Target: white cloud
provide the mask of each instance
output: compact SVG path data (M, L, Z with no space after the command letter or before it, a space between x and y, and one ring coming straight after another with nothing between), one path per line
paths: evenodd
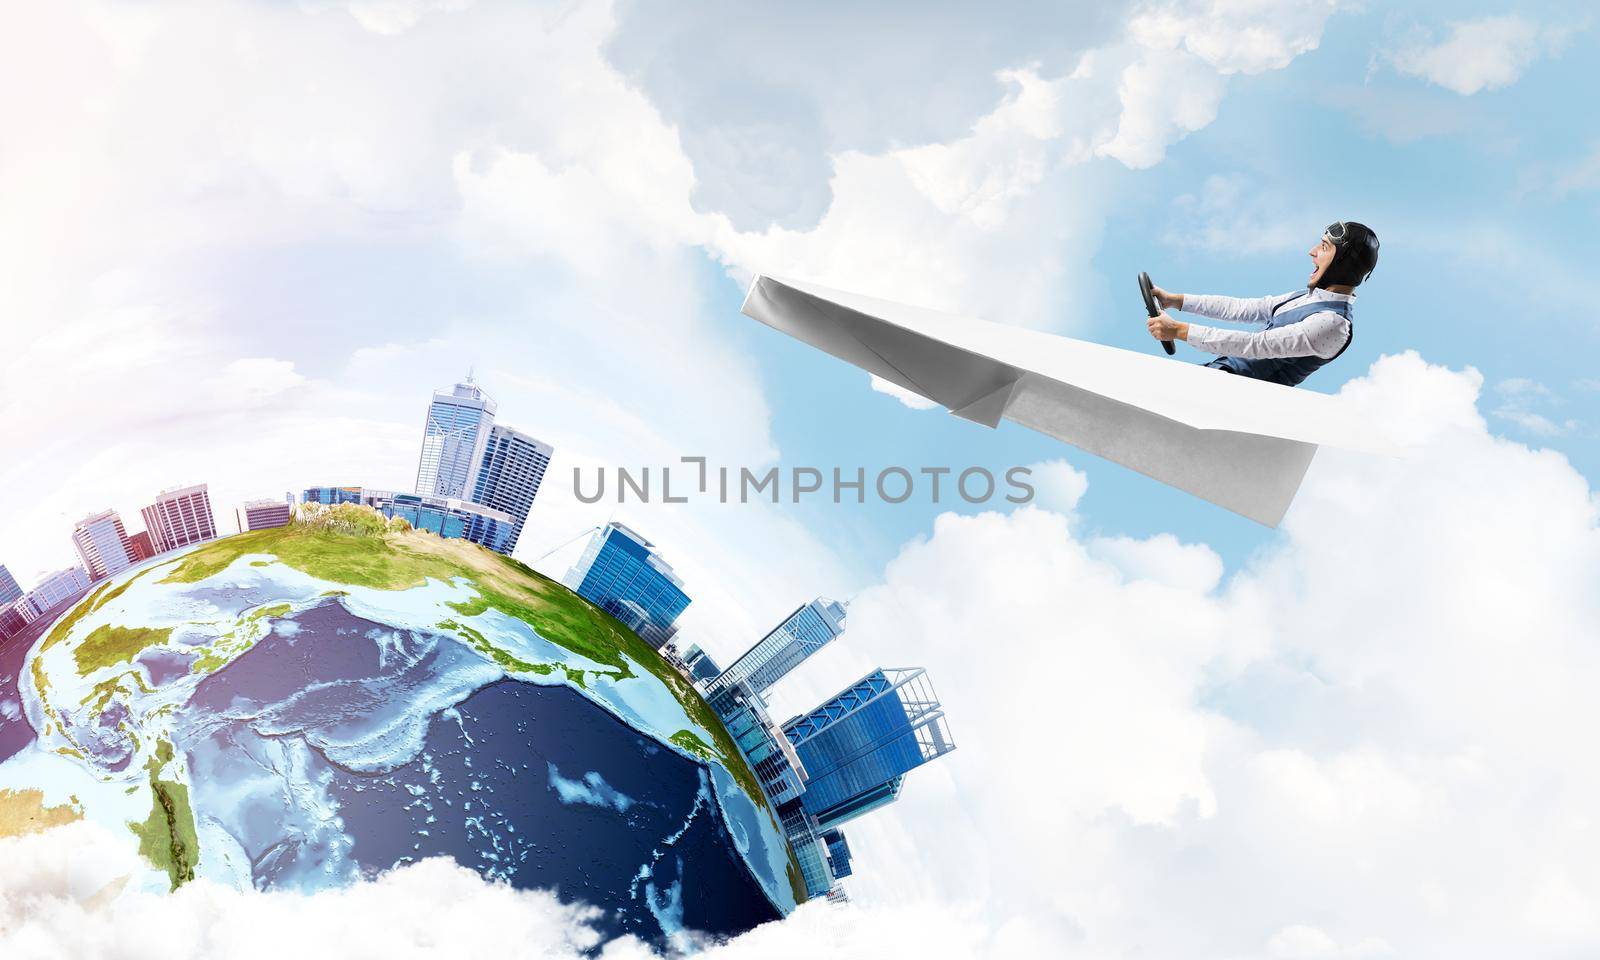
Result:
M602 940L588 924L590 908L561 905L552 894L486 883L474 872L442 859L429 860L344 889L313 895L230 890L202 880L169 895L120 890L125 877L139 869L130 846L92 823L78 823L40 834L0 842L8 868L0 875L0 943L7 957L197 958L222 956L244 960L292 955L364 958L488 956L561 959L585 957ZM607 945L600 956L608 960L655 956L636 941L624 940Z
M534 334L498 356L502 369L557 368L569 389L603 371L632 408L657 410L676 430L604 436L575 423L545 427L617 450L638 442L693 449L719 444L731 458L759 462L775 454L751 364L705 316L697 265L708 251L737 273L778 270L920 303L1032 325L1070 326L1101 230L1099 155L1143 167L1213 116L1222 81L1202 60L1129 41L1116 15L1035 66L989 65L1000 87L964 136L865 153L839 147L870 127L826 144L831 199L813 230L739 230L724 213L694 207L701 180L677 127L605 57L619 30L608 4L556 8L397 2L292 8L223 2L181 22L158 8L59 4L2 40L8 83L0 112L16 141L39 145L0 160L6 181L30 184L1 198L0 267L0 314L52 332L7 355L0 419L14 443L39 451L70 422L78 447L129 460L128 437L148 438L182 461L188 438L219 427L236 404L197 403L176 371L219 371L243 357L272 358L288 380L242 379L230 396L274 403L288 420L255 444L300 447L303 462L346 463L310 425L320 411L341 410L344 430L377 441L401 436L415 417L395 415L397 377L341 378L343 356L371 344L448 340L459 344L418 365L431 383L457 376L507 324ZM21 565L54 566L64 559L63 524L87 491L20 460L6 477L57 491L65 505L8 530L8 539L58 546ZM285 469L215 480L231 496L302 483ZM73 369L72 399L39 418L29 405L62 369ZM94 496L129 504L150 479L126 473L126 489L107 490L96 474ZM434 293L436 300L366 306L398 291ZM457 310L451 286L491 287ZM409 470L382 457L373 469L400 484ZM365 272L345 277L333 267L349 260ZM282 264L267 256L317 246ZM1077 66L1051 80L1044 63ZM1169 98L1160 86L1182 80L1183 95ZM314 258L331 276L303 277ZM217 451L200 445L192 457L212 461ZM282 77L260 67L292 64Z
M1087 475L1070 465L1066 460L1058 459L1028 465L1030 473L1029 481L1034 489L1033 503L1042 509L1065 515L1073 513L1089 487Z
M897 820L862 821L850 831L861 873L852 881L875 901L894 901L906 883L867 866L916 849L927 875L907 896L981 897L996 927L1012 916L1074 930L1057 946L1061 955L1308 956L1543 956L1595 947L1590 904L1600 895L1600 837L1586 809L1600 766L1581 759L1600 665L1587 640L1600 625L1600 603L1582 585L1600 573L1595 493L1562 457L1494 438L1475 407L1481 379L1428 366L1410 355L1385 359L1344 392L1371 416L1388 415L1420 448L1402 461L1321 454L1278 545L1225 582L1210 551L1166 537L1077 540L1067 518L1032 509L940 520L931 539L908 545L878 586L858 596L851 609L851 638L885 662L926 665L947 707L959 750L909 779Z
M387 35L396 35L404 33L417 25L428 13L461 11L473 6L474 0L351 0L347 6L350 13L361 26L375 33Z
M396 5L423 14L399 33L369 31L343 7L218 3L179 19L158 8L63 4L30 14L28 30L0 30L0 120L26 149L0 155L0 175L29 189L0 191L0 319L11 345L0 358L0 426L14 455L0 460L0 488L36 491L29 509L0 521L6 563L25 573L68 563L70 523L91 509L114 504L133 525L146 497L182 477L209 481L219 513L241 499L331 482L402 488L411 483L426 392L476 368L509 422L557 445L557 457L523 547L533 557L614 511L615 505L580 509L569 491L572 463L667 463L686 453L757 465L777 456L755 365L706 308L705 221L687 206L694 178L669 125L599 54L614 25L609 7ZM642 510L633 516L697 582L686 625L735 643L800 592L837 589L844 563L777 510ZM740 574L720 574L721 558L753 547L747 536L785 545L779 564L728 563Z
M883 378L872 375L870 385L874 391L893 397L911 409L924 410L939 409L939 404Z
M766 5L758 17L733 0L711 0L672 9L649 3L621 3L618 29L605 45L608 58L659 107L678 132L698 174L693 196L697 210L725 213L741 232L762 232L771 225L804 233L817 224L831 203L832 158L850 154L881 155L897 149L957 141L995 107L1009 85L1005 74L1027 67L1046 77L1066 72L1083 52L1115 37L1128 13L1126 0L1089 5L1000 0L982 5L947 5L935 11L880 7L869 11L852 4Z
M1286 67L1295 57L1318 48L1326 21L1340 5L1339 0L1187 0L1183 2L1150 7L1133 18L1129 32L1142 43L1158 49L1185 49L1224 74L1238 73L1251 74Z
M1179 45L1188 30L1249 45L1251 30L1232 8L1216 11L1184 7L1182 17L1157 30L1140 16L1118 37L1084 52L1069 71L1052 77L1034 66L997 71L1006 95L963 136L944 142L898 148L877 155L848 151L834 155L830 204L812 228L800 231L773 225L758 234L718 218L707 245L742 278L757 270L787 274L933 308L1032 326L1073 327L1078 301L1062 293L1094 282L1087 269L1102 232L1103 210L1095 199L1106 174L1090 162L1104 157L1136 170L1159 164L1173 144L1214 121L1230 73L1279 68L1315 42L1287 41L1282 57L1256 62L1225 56L1209 45L1210 60ZM1318 36L1331 6L1324 3L1281 3L1255 7L1314 12L1294 22L1294 36Z
M851 607L849 644L887 663L926 665L950 715L958 750L912 775L895 810L851 824L857 904L813 907L706 952L712 960L813 955L880 957L892 947L927 956L1477 957L1585 955L1600 946L1600 831L1591 812L1600 766L1588 759L1600 663L1590 639L1600 627L1600 500L1564 458L1494 437L1476 407L1482 379L1403 356L1385 358L1344 394L1370 417L1390 412L1417 448L1405 459L1320 455L1276 545L1225 581L1214 553L1169 537L1079 539L1071 517L1027 506L1012 513L940 517L930 537L912 541ZM495 886L439 861L408 868L353 889L305 898L189 887L173 897L129 897L94 909L78 905L128 869L125 837L107 854L84 829L4 844L0 920L8 955L136 954L148 943L177 958L243 944L279 956L285 947L403 956L465 945L515 956L567 956L593 942L578 910ZM603 956L639 957L639 946L621 942Z
M1219 74L1192 55L1180 52L1166 54L1149 52L1124 68L1117 89L1123 110L1114 137L1096 147L1097 154L1108 156L1136 169L1152 166L1163 159L1168 146L1192 132L1208 125L1214 120L1223 92L1223 80Z
M1357 960L1373 960L1396 956L1395 952L1385 941L1373 939L1361 941L1348 949L1344 948L1324 931L1314 926L1297 924L1286 927L1274 934L1267 944L1267 955L1275 960Z
M1517 426L1528 433L1541 438L1547 438L1578 432L1582 427L1580 421L1573 417L1558 418L1554 416L1554 408L1564 405L1564 399L1544 384L1524 377L1512 377L1495 383L1494 390L1501 398L1501 402L1493 411L1494 416ZM1539 410L1542 406L1550 415Z
M1542 57L1558 53L1565 42L1569 31L1543 26L1516 13L1451 23L1446 39L1434 43L1431 37L1414 41L1392 52L1389 59L1401 73L1422 78L1464 96L1508 86L1517 81L1531 64Z
M1546 438L1572 432L1578 428L1578 421L1571 419L1558 422L1542 414L1508 405L1497 408L1494 412L1495 416L1517 425L1531 434Z
M5 154L5 175L34 189L0 193L0 260L0 314L48 330L2 360L0 423L26 456L0 467L4 488L48 491L4 528L6 544L61 543L70 520L105 498L125 502L204 465L229 496L321 482L407 483L426 385L444 382L477 356L508 420L556 441L559 455L530 540L552 545L610 512L576 504L567 482L572 464L672 458L689 450L754 461L774 455L760 381L703 314L703 252L738 270L785 270L904 299L1037 324L1059 321L1063 282L1098 246L1097 156L1143 166L1213 118L1230 74L1273 68L1283 49L1308 49L1314 4L1276 54L1245 33L1226 43L1190 21L1158 40L1116 33L1065 66L1006 70L995 102L954 138L831 152L830 197L813 229L751 228L692 202L703 172L653 102L600 56L613 25L607 9L373 20L327 16L308 25L291 9L241 6L182 25L137 8L44 14L26 43L13 31L0 62L56 82L6 85L4 118L40 150ZM1476 405L1480 381L1394 357L1346 392L1426 447L1426 457L1390 463L1321 456L1278 549L1226 582L1210 548L1169 537L1081 537L1069 514L1086 492L1070 467L1045 468L1048 509L943 519L852 606L850 658L927 664L950 708L962 750L915 776L898 810L859 825L861 907L811 910L724 949L783 957L821 943L857 951L906 942L1006 957L1047 953L1263 956L1286 950L1521 955L1587 943L1597 841L1587 813L1596 779L1581 732L1593 726L1595 533L1593 493L1560 457L1492 438ZM651 511L646 527L698 587L686 624L731 648L806 596L848 582L847 564L779 513ZM330 243L387 265L303 314L254 302L297 282ZM195 402L182 370L228 370L274 403L275 416ZM450 259L449 298L363 310L410 271ZM574 916L491 892L485 909L547 911L512 931L559 951ZM202 891L170 901L198 914L151 914L187 938L249 907L207 913ZM44 906L19 937L73 935L82 914ZM276 249L316 244L287 274L257 263ZM375 884L381 890L456 889L453 875ZM59 387L70 370L63 409L40 414L33 398ZM432 934L401 921L388 948ZM830 693L843 677L804 680Z

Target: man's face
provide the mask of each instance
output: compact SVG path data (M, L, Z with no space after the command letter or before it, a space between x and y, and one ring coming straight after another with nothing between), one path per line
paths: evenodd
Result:
M1314 245L1308 253L1314 264L1312 271L1307 281L1308 285L1314 286L1335 257L1337 249L1324 233L1318 243Z

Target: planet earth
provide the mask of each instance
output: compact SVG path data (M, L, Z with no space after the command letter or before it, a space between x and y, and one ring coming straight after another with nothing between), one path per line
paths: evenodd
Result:
M661 943L690 931L729 937L786 914L805 896L793 855L748 763L694 687L625 626L554 580L473 544L410 530L359 507L341 507L274 529L240 534L156 558L105 581L17 646L0 650L0 835L78 819L96 820L136 847L148 869L134 888L172 890L199 878L240 888L311 891L353 883L423 858L446 856L495 880L599 907L600 932Z

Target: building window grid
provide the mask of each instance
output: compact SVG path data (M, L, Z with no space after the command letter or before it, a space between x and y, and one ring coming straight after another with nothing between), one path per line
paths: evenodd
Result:
M757 693L766 689L821 647L832 641L836 637L810 603L799 608L769 634L743 655L710 685L708 693L747 681Z
M805 762L810 777L804 799L809 810L828 809L850 801L917 766L955 748L941 708L923 670L876 671L803 718L796 718L785 725L785 732Z
M687 605L687 598L662 579L659 573L642 565L634 558L615 550L602 550L591 567L580 592L590 592L607 602L625 597L639 604L653 620L662 625L670 623Z
M473 456L476 451L478 434L485 419L485 411L479 408L460 405L436 398L430 406L426 422L416 487L417 493L456 497L462 495L473 466Z

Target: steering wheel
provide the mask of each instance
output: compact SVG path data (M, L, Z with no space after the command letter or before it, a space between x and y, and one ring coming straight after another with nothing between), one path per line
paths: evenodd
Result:
M1147 272L1140 272L1138 279L1140 289L1149 317L1154 318L1161 312L1154 297L1152 282ZM1160 342L1168 355L1175 355L1175 343L1171 340L1164 340Z

